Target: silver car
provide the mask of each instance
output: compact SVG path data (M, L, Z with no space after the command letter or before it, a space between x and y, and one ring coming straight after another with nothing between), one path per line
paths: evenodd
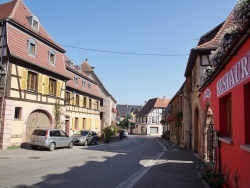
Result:
M99 140L97 133L94 131L86 130L83 130L79 131L72 135L72 136L74 143L74 144L78 145L82 145L87 146L89 144L93 143L97 145Z
M30 138L30 145L32 149L37 149L37 147L42 147L46 148L50 151L52 151L56 148L63 147L67 147L71 149L73 146L73 142L72 138L67 135L64 131L57 129L35 129L31 135Z

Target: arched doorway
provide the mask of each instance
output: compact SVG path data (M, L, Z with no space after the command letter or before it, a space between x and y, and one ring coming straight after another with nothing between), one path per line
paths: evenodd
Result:
M200 118L199 109L197 108L195 109L194 124L194 129L195 127L194 131L195 135L194 146L194 151L198 153L199 154L201 154L201 127Z
M215 151L214 139L214 134L216 134L215 130L214 129L214 125L213 114L212 109L208 105L207 112L205 115L206 119L205 121L204 134L204 160L208 162L214 163Z
M29 141L30 133L31 135L34 130L34 129L39 128L50 128L51 124L50 118L49 117L45 111L41 110L36 110L31 113L30 114L27 119L26 126L26 141Z

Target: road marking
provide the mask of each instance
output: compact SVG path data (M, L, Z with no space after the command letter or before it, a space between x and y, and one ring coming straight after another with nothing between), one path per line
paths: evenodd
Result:
M158 139L156 139L158 143L159 143L162 148L163 151L155 155L152 160L150 160L138 171L131 176L126 180L117 186L115 187L118 188L130 188L138 182L151 168L159 162L159 160L167 149Z

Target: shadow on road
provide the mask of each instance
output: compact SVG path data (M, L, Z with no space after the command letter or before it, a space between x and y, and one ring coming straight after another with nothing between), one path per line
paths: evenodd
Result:
M38 183L31 186L25 185L17 185L16 188L26 188L30 187L35 188L39 188L43 187L50 188L55 187L66 188L73 187L96 188L108 188L117 187L122 182L126 182L128 178L144 167L146 161L150 160L154 157L154 153L145 149L156 145L147 139L155 139L157 138L141 137L142 141L139 146L131 144L129 148L125 146L127 140L122 140L124 142L99 145L94 147L85 147L84 150L88 150L90 152L103 152L102 161L98 161L94 158L90 159L86 162L83 156L72 156L72 161L76 157L82 157L83 159L82 165L69 168L67 172L60 174L49 174L43 177L41 182ZM189 150L182 149L177 146L173 147L170 143L166 145L167 149L167 150L162 157L145 176L140 179L133 187L143 188L146 187L183 187L187 188L196 187L204 187L197 174L199 170L196 166L197 166L198 161ZM165 144L165 140L158 138L158 139ZM161 151L160 146L157 150ZM141 152L135 151L141 149Z

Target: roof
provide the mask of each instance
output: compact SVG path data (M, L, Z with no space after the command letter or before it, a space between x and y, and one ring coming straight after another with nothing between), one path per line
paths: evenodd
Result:
M136 116L138 117L139 116L147 116L153 109L158 108L164 108L164 110L167 106L169 101L169 99L165 100L160 98L152 98L154 99L150 99L143 107Z
M226 21L220 24L207 33L201 37L201 39L198 44L199 45L191 49L185 72L184 76L187 77L191 75L191 72L194 65L197 57L199 53L204 53L208 55L210 54L211 50L215 50L218 46L219 42L224 35L226 29L232 26L234 26L233 17L233 12L232 10ZM208 40L203 43L200 41L203 39Z
M25 67L31 67L31 66L35 69L39 69L41 73L50 74L55 74L63 80L67 80L71 78L66 76L66 70L64 62L64 58L63 54L65 51L60 46L56 44L41 25L39 27L39 31L34 31L30 26L28 18L33 15L30 11L21 0L16 0L6 3L0 5L0 19L3 23L5 20L6 26L7 44L10 54L10 58L12 59L12 63L18 62L20 64ZM36 53L35 57L28 54L27 47L27 43L30 39L35 39L37 46ZM55 62L54 64L49 63L48 57L48 53L50 50L54 50L56 55Z
M139 112L142 108L142 106L136 105L127 105L117 104L116 108L120 116L127 116L125 115L129 114L135 110L137 110Z
M108 96L110 96L114 103L118 103L117 102L115 99L109 92L105 87L104 85L95 73L93 69L95 68L91 66L90 66L88 62L88 59L87 59L80 65L84 73L85 72L87 75L92 74L97 83L98 83L99 87L103 88L105 92L106 92Z
M39 30L38 32L34 31L29 22L28 18L34 15L23 2L22 0L13 0L13 1L5 3L0 5L0 21L7 21L13 23L11 24L16 24L20 27L45 40L50 44L54 46L59 50L62 52L65 52L65 50L56 43L49 35L43 27L40 21Z

